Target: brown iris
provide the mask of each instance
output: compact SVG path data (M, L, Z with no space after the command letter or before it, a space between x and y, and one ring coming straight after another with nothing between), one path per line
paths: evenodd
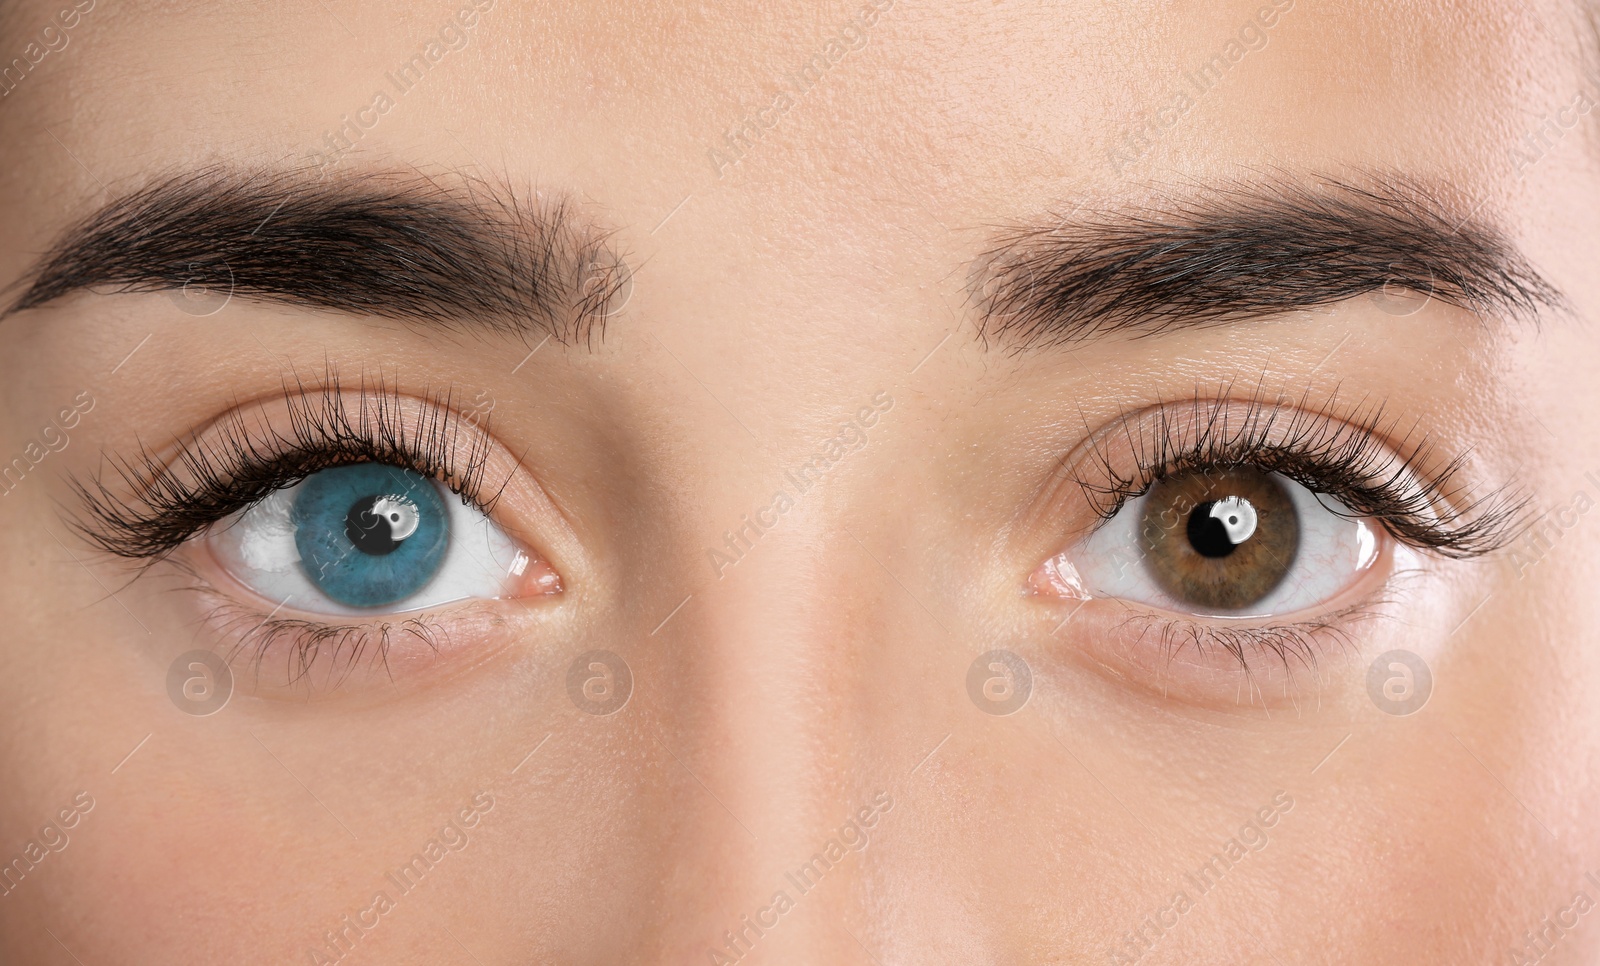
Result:
M1264 598L1282 581L1295 558L1299 541L1299 521L1287 490L1273 475L1247 468L1176 473L1153 485L1146 497L1139 533L1145 563L1164 591L1183 604L1214 610L1239 610Z

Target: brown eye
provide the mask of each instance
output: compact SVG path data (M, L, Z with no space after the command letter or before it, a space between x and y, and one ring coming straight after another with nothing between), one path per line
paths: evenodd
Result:
M1234 611L1262 600L1282 582L1295 560L1300 542L1300 525L1291 495L1273 475L1249 468L1174 473L1152 486L1144 501L1138 539L1145 565L1163 591L1181 603L1203 609Z

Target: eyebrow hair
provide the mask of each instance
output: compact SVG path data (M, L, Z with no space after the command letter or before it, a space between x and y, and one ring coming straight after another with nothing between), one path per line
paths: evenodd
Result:
M14 285L27 287L0 319L91 287L131 293L179 290L196 279L227 288L232 297L513 336L544 332L564 343L592 343L630 277L626 262L609 246L608 235L578 220L569 201L532 202L506 187L460 177L452 185L416 173L354 172L324 179L311 168L241 170L221 165L165 177L110 202L61 234L35 267Z
M973 268L971 296L980 314L980 337L986 342L1005 342L1017 349L1064 346L1114 335L1147 336L1334 303L1371 292L1403 290L1477 312L1536 318L1541 306L1565 307L1564 297L1535 271L1499 230L1460 214L1419 187L1394 177L1360 185L1328 179L1308 183L1232 184L1120 211L1077 213L1052 226L1007 227Z

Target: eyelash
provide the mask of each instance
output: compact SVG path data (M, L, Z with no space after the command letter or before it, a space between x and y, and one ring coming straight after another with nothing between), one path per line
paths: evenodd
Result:
M177 463L169 467L143 446L133 459L112 462L113 482L100 475L70 482L86 509L72 521L75 529L100 551L141 563L141 571L167 558L183 544L212 525L321 470L354 463L377 462L401 467L444 483L469 506L490 514L505 484L490 494L483 479L489 453L488 437L480 431L462 447L462 423L449 390L414 400L415 417L402 406L406 396L382 383L358 385L352 395L344 392L336 373L329 372L320 385L309 389L297 380L282 387L287 429L274 428L236 408L219 425L177 441L183 446ZM192 590L215 601L209 620L225 638L237 634L227 658L250 651L257 676L268 653L286 644L286 683L307 681L319 654L330 656L329 683L336 688L366 654L385 664L392 636L411 636L435 651L445 628L425 615L393 621L338 624L263 614L219 591L185 561L173 562Z
M488 437L475 433L465 454L459 450L462 418L453 408L451 390L422 398L419 418L408 421L402 405L405 396L381 383L356 387L357 408L353 411L335 373L316 388L286 383L281 397L287 411L288 432L258 423L253 427L242 410L236 408L211 433L188 435L176 466L167 466L143 446L136 458L112 463L118 482L109 486L102 475L70 482L88 512L74 520L75 529L99 550L131 560L158 561L204 529L323 469L367 461L393 465L442 482L473 508L490 513L500 493L486 494L483 477L489 451Z
M1410 546L1453 558L1474 558L1507 545L1527 499L1502 488L1472 497L1458 481L1468 457L1457 456L1429 474L1428 467L1436 462L1437 448L1426 435L1414 438L1415 428L1403 433L1381 404L1358 410L1349 423L1308 409L1306 397L1289 409L1258 395L1242 402L1218 399L1195 395L1184 418L1166 406L1156 412L1152 433L1134 437L1134 422L1126 416L1121 420L1136 463L1132 475L1121 473L1099 439L1090 440L1093 475L1080 472L1073 477L1103 522L1167 477L1188 472L1220 471L1247 466L1280 474L1314 491L1337 498L1355 516L1377 520L1394 538ZM1398 453L1383 441L1398 437ZM1338 403L1335 395L1323 407L1331 411Z
M1203 655L1208 647L1220 648L1234 658L1248 675L1254 670L1249 658L1252 653L1273 655L1287 671L1293 671L1291 661L1297 661L1303 668L1315 672L1320 652L1330 649L1354 651L1351 624L1377 617L1387 600L1379 599L1350 606L1331 614L1292 624L1274 624L1257 627L1220 627L1187 620L1162 619L1147 615L1129 618L1128 624L1142 624L1145 629L1140 635L1140 641L1152 628L1156 631L1160 650L1170 661L1190 645Z
M266 658L280 642L286 643L284 683L291 685L310 680L318 656L328 650L330 659L327 686L336 687L354 671L363 655L370 653L386 666L392 636L409 636L437 652L441 636L447 638L443 625L425 616L353 625L333 625L305 619L268 617L265 621L256 610L232 601L222 600L213 607L209 620L224 636L237 631L238 638L229 650L228 659L245 652L252 653L251 663L259 685L260 670ZM193 589L203 594L215 594L210 586L200 581Z
M1353 516L1375 519L1396 541L1455 560L1480 556L1505 546L1512 538L1527 499L1501 488L1473 498L1459 482L1467 457L1452 458L1430 474L1426 469L1436 462L1437 447L1413 427L1405 433L1380 405L1359 409L1348 423L1309 408L1309 393L1290 409L1257 393L1243 402L1228 399L1230 386L1217 396L1196 395L1189 405L1158 409L1149 428L1124 415L1122 437L1134 452L1132 473L1121 472L1105 444L1109 436L1090 437L1090 470L1071 473L1102 524L1161 480L1179 473L1217 471L1247 466L1282 474L1309 489L1338 499ZM1396 573L1380 596L1295 623L1220 625L1194 619L1142 614L1130 616L1125 625L1141 625L1138 642L1154 630L1158 648L1169 663L1187 646L1201 655L1213 647L1231 655L1249 678L1253 670L1252 655L1271 655L1292 675L1294 662L1314 672L1321 651L1352 649L1351 624L1379 616L1400 574ZM1336 396L1323 404L1324 413L1336 408ZM1383 441L1399 438L1398 451Z

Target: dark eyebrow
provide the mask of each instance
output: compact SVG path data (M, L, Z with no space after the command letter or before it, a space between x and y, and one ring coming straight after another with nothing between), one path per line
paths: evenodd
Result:
M354 171L321 178L313 168L243 170L216 166L166 177L117 198L64 232L18 285L26 288L0 318L45 304L77 290L104 287L119 293L182 290L186 283L227 290L233 297L522 337L542 331L564 342L591 342L630 277L625 263L609 246L607 235L579 221L570 202L532 202L506 187L462 178L449 182L412 173Z
M1534 317L1542 306L1564 306L1563 296L1537 273L1500 231L1452 208L1421 188L1392 177L1361 185L1331 180L1300 183L1230 185L1149 203L1130 210L1077 212L1054 225L1005 228L973 269L972 298L981 316L981 337L1020 348L1066 345L1118 333L1141 336L1324 305L1380 290L1413 292L1481 313Z

